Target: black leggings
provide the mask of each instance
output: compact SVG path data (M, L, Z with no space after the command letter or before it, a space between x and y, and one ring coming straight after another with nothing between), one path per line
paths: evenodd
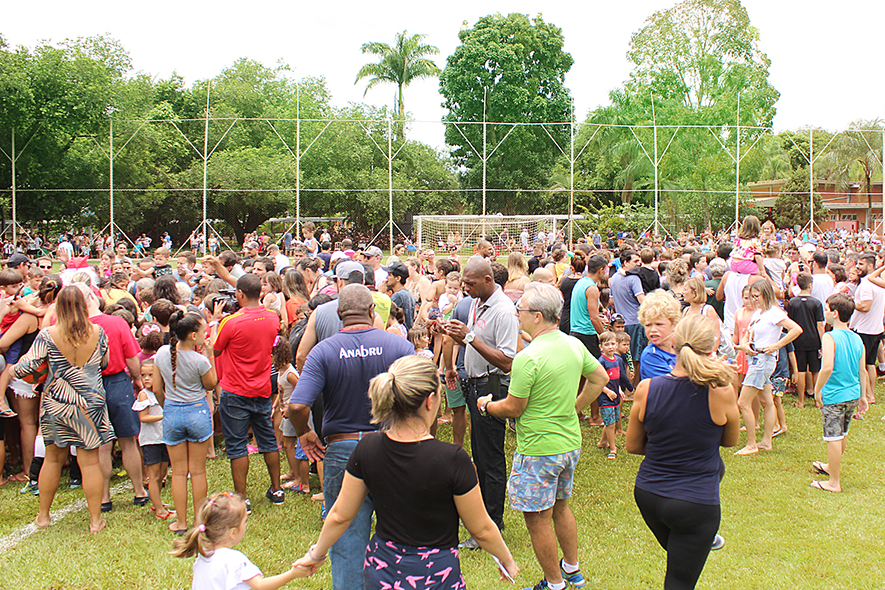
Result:
M664 586L665 590L690 590L694 588L702 572L720 523L721 512L720 505L706 505L663 497L634 487L634 497L638 507L647 525L663 548L667 551L667 568Z

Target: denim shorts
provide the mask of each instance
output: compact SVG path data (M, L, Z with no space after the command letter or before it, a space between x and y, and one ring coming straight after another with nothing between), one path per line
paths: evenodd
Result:
M186 442L200 443L204 442L213 436L212 414L205 399L198 402L177 402L166 400L163 415L163 441L165 445L174 446Z
M219 408L220 419L225 440L226 454L232 460L248 455L247 445L249 428L251 426L259 453L279 452L272 424L272 402L271 398L246 397L222 390Z
M777 355L767 354L757 354L752 356L747 355L748 370L746 375L743 380L742 385L752 387L761 391L769 380L776 367L777 359Z
M515 452L507 487L511 508L523 512L539 512L553 507L556 500L571 497L574 472L580 456L580 448L566 453L547 456L526 456Z
M131 379L125 371L116 374L104 376L103 380L109 417L115 433L115 437L119 439L133 437L139 434L141 427L139 415L132 407L136 400Z

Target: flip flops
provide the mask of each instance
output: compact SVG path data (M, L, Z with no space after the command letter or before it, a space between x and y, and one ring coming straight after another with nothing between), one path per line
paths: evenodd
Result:
M9 419L17 417L17 413L15 412L11 409L7 408L7 409L0 411L0 418L5 419Z
M812 464L812 469L818 474L822 475L829 476L828 471L823 468L823 463L819 461L813 461Z
M823 486L821 481L819 481L815 480L810 483L810 487L816 489L829 492L832 493L838 493L838 491L836 490L832 490Z

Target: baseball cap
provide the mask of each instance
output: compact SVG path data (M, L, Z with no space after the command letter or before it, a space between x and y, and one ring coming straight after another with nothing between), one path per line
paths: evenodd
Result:
M396 261L383 269L393 275L401 278L404 284L409 276L409 270L407 266L402 262Z
M24 263L31 263L29 258L23 254L19 253L15 253L9 258L7 263L8 267L15 267L19 266Z
M382 257L383 255L382 250L376 246L371 246L364 250L363 254L368 257Z
M335 268L335 277L339 279L348 279L352 273L357 272L363 277L365 277L365 273L363 265L358 262L350 260L345 260L337 264Z
M259 245L256 241L252 241L245 244L245 248L248 249L259 249Z

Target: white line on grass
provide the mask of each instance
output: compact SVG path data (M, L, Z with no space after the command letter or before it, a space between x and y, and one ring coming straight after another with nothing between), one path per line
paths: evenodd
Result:
M0 539L0 554L13 548L30 536L42 529L33 523L31 523L1 538ZM81 511L86 508L86 498L82 498L51 513L52 521L52 525L56 524L70 514ZM111 496L124 492L127 488L131 489L131 483L127 481L117 485L110 490Z

